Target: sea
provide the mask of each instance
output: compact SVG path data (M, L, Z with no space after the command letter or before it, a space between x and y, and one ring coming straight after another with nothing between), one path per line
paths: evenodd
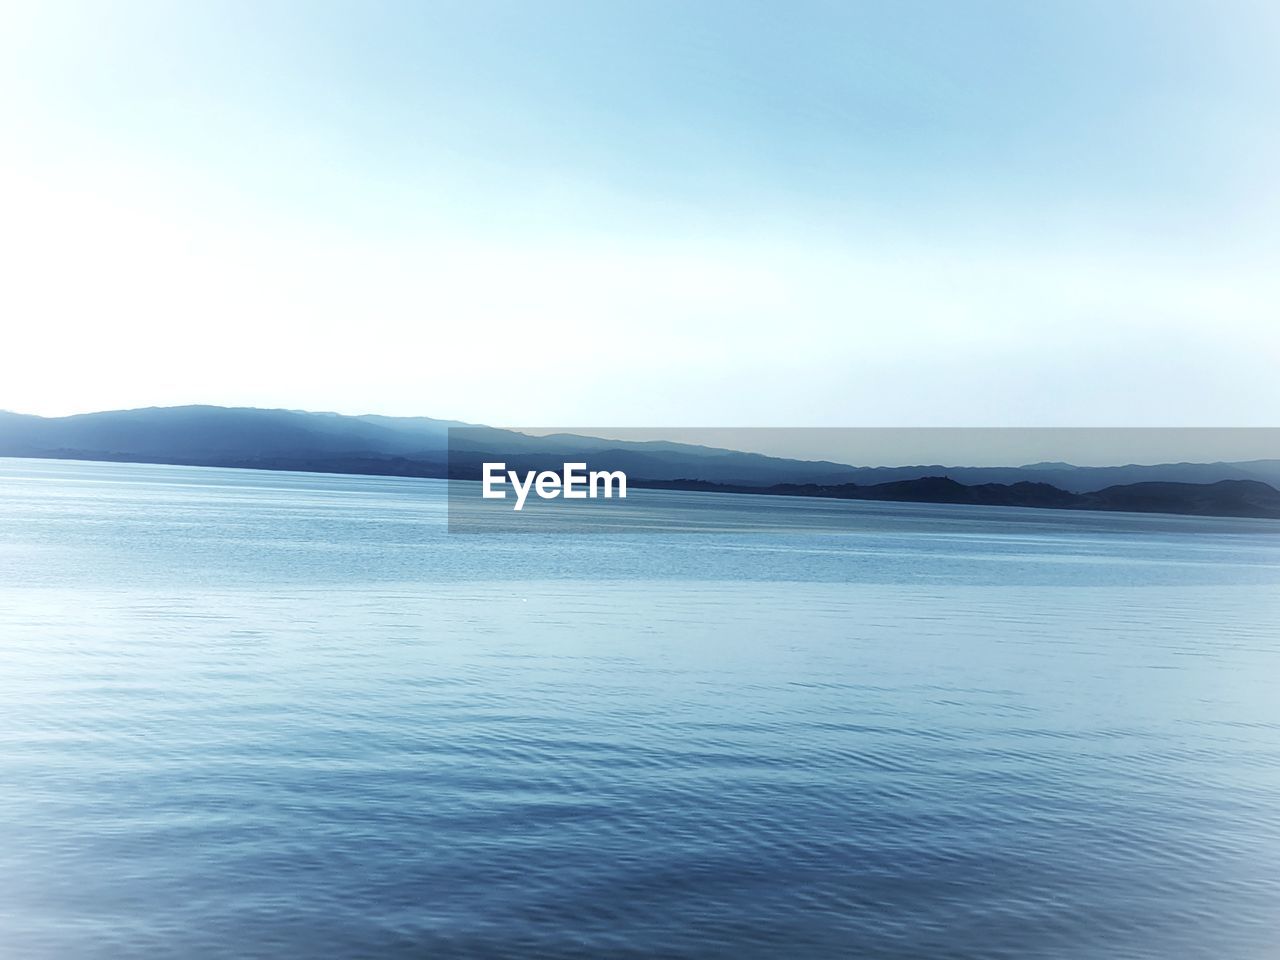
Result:
M445 481L168 466L0 459L0 959L161 958L793 958L1081 960L1272 960L1280 955L1280 522L632 490L627 504L648 521L633 530L450 532Z

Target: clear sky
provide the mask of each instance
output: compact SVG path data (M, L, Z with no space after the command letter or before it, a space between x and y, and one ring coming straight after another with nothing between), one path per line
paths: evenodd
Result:
M43 414L194 402L435 416L501 424L681 426L1276 425L1280 402L1280 4L1260 2L686 2L96 2L0 4L0 408Z

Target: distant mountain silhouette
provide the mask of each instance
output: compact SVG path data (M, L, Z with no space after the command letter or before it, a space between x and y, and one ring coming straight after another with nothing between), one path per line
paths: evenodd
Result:
M205 406L187 406L93 413L59 418L45 418L7 413L0 414L0 453L12 456L45 456L194 464L236 465L263 460L318 462L338 455L376 459L400 457L421 458L441 464L448 428L464 424L420 418L349 417L335 414Z
M718 482L771 483L792 480L823 482L848 479L849 465L800 461L667 441L617 441L563 434L537 438L516 432L444 420L204 406L187 406L93 413L54 419L0 412L0 456L33 457L162 463L287 470L431 477L448 477L451 451L456 475L465 474L486 460L501 459L526 468L561 467L565 459L608 458L613 468L661 480L693 475ZM448 430L466 426L465 436L456 436L450 452Z
M1226 479L1258 480L1274 486L1280 484L1280 459L1239 462L1137 464L1097 467L1084 467L1061 463L1043 463L1005 467L976 467L935 464L926 464L886 467L854 467L842 481L866 485L944 475L964 484L1036 482L1049 484L1074 493L1092 492L1116 485L1149 482L1211 483Z
M864 499L1256 516L1274 516L1271 485L1280 484L1280 460L1085 467L1058 462L1009 467L977 467L933 465L861 467L827 461L805 461L675 442L606 440L565 433L542 437L446 420L207 406L188 406L103 412L56 418L0 412L0 456L120 461L397 476L478 478L482 462L502 460L513 470L560 468L564 461L589 459L593 466L624 470L634 485Z
M1045 483L1028 482L964 485L948 477L936 476L864 486L853 484L825 485L803 484L779 484L766 487L722 485L695 480L632 482L633 486L749 494L901 502L936 503L1064 509L1162 513L1209 516L1271 518L1280 520L1280 490L1258 480L1224 480L1206 484L1171 482L1148 482L1113 486L1085 494L1075 494Z

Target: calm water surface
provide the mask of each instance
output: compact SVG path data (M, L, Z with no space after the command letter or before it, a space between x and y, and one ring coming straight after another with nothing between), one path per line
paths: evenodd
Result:
M168 467L0 460L0 958L506 957L1200 958L1258 960L1280 956L1280 529L1278 523L633 492L660 525L695 525L710 513L735 518L735 532L496 536L447 534L442 483Z

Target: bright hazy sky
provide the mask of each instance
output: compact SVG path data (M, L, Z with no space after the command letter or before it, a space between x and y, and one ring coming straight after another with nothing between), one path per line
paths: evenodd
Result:
M673 426L1276 425L1280 401L1280 4L1260 2L732 2L72 3L0 3L0 408L44 414L191 402L424 415L493 423Z

